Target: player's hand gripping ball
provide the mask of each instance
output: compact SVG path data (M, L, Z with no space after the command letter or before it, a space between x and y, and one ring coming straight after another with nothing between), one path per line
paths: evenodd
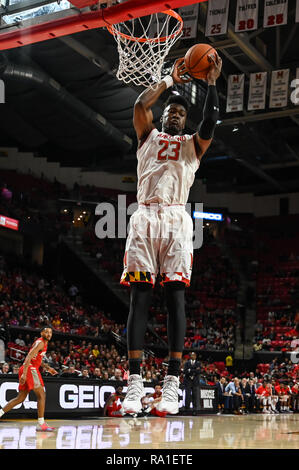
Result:
M185 66L184 59L185 58L180 58L175 61L171 74L174 82L174 83L178 83L183 84L190 82L193 78L189 76L186 76L187 72L188 72Z
M196 44L190 48L185 55L184 60L185 70L192 78L207 80L207 75L212 65L217 62L217 58L220 59L215 49L211 45L207 44Z

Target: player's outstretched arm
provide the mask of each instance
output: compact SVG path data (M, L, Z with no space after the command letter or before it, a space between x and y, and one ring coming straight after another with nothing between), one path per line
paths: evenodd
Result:
M169 87L176 83L185 83L191 80L189 79L185 79L181 76L184 72L182 63L184 59L179 59L175 62L170 76L164 77L162 81L158 84L155 89L148 88L141 93L137 99L134 106L134 112L133 123L138 139L140 143L145 140L154 127L152 108L164 91Z
M208 89L203 112L203 119L199 126L197 133L195 135L195 144L198 157L200 160L209 147L212 141L216 125L219 115L219 104L218 95L216 87L216 81L221 74L222 60L217 53L216 60L213 55L209 56L213 62L207 76Z
M41 365L43 368L44 369L50 373L52 375L57 375L58 373L55 369L49 366L50 365L45 362L42 362Z

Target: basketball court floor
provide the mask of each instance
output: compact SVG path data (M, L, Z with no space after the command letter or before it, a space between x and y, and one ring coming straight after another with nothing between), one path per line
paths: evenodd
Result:
M99 418L71 420L46 420L50 425L56 427L56 431L52 433L35 433L36 420L0 420L0 449L137 449L230 449L299 449L299 414L288 415L250 415L246 416L222 415L210 415L193 417L145 418Z

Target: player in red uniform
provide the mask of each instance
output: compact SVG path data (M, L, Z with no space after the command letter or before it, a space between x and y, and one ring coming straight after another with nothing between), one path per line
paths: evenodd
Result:
M106 403L104 408L103 413L104 416L115 417L123 417L125 413L124 412L122 408L122 404L121 403L125 397L122 393L123 388L124 387L121 386L117 387L116 392L111 394L108 399Z
M289 412L290 397L289 396L290 390L288 386L282 383L279 383L281 384L277 386L276 385L275 390L279 398L280 404L280 413Z
M144 412L146 414L150 414L153 416L165 417L167 414L167 412L157 410L157 405L162 399L162 389L161 385L156 385L155 388L155 392L151 394L146 395L146 397L143 397L142 402L145 407ZM149 399L154 399L152 400Z
M38 431L54 431L54 428L48 426L44 421L45 401L45 396L44 383L39 370L41 366L47 370L52 375L56 375L57 371L41 361L46 353L48 344L52 336L52 328L47 326L41 329L41 337L35 341L26 357L24 362L19 371L19 393L16 398L9 401L0 411L0 417L25 400L30 390L34 391L37 398L38 422L36 429Z
M277 401L278 399L276 395L273 395L272 385L271 384L264 381L262 385L256 390L256 397L259 398L260 402L263 406L263 411L261 411L265 414L268 414L277 413L276 407Z
M299 412L299 383L295 383L293 387L292 385L291 392L292 410L295 412Z

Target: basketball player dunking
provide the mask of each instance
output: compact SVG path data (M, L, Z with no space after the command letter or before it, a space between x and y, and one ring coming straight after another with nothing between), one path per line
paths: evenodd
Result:
M130 376L128 382L128 390L123 405L125 413L139 413L141 409L141 399L144 394L143 384L140 369L152 289L155 283L156 277L160 271L168 312L168 326L169 358L167 375L164 380L159 411L174 414L178 413L178 399L179 377L186 325L185 312L185 287L190 285L193 256L193 224L192 219L185 209L191 187L202 157L211 143L219 112L218 96L216 89L216 81L221 72L222 62L220 56L211 57L211 66L207 75L208 90L203 111L203 119L196 133L191 135L183 134L189 105L184 98L178 95L173 95L168 99L161 118L162 133L154 126L152 108L162 93L175 83L185 83L185 69L182 58L175 62L171 75L165 77L154 90L148 87L138 98L134 107L134 125L138 138L137 161L138 188L137 192L138 208L130 218L130 228L126 243L124 258L124 269L119 283L131 286L129 315L127 325L127 340Z
M43 358L46 353L48 344L52 336L52 327L44 327L41 331L41 337L35 341L19 371L19 393L17 397L9 401L0 411L0 417L25 400L30 390L34 390L37 399L38 419L36 430L45 432L54 431L54 428L48 426L44 421L45 401L44 383L39 370L41 366L50 372L51 375L56 375L58 372L47 364L42 362Z

